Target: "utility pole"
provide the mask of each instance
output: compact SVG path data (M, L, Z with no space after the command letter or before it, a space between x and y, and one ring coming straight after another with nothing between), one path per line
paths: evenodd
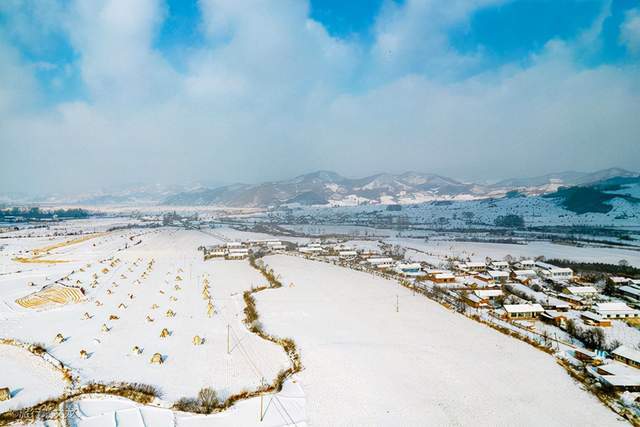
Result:
M396 295L396 312L399 312L399 297L400 296Z
M263 399L264 395L262 392L260 395L260 422L262 422L264 418L263 407ZM261 388L265 387L264 386L264 377L262 377L261 382Z
M227 324L227 354L230 354L230 326L231 325Z

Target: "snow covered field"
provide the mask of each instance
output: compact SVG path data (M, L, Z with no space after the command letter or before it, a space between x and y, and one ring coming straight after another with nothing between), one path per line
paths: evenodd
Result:
M270 382L291 363L282 348L249 332L243 322L243 291L266 284L264 278L245 261L204 260L198 246L219 244L226 241L270 238L267 234L242 232L225 228L201 231L164 228L152 230L134 229L98 234L84 241L69 244L70 237L9 239L0 257L5 274L0 275L0 338L17 338L24 342L41 343L50 354L69 367L79 383L120 381L152 384L162 391L161 407L142 406L119 398L86 396L72 406L75 426L209 426L260 425L506 425L515 422L525 425L617 425L616 415L583 390L547 354L450 311L387 280L332 265L283 255L264 258L281 278L284 288L265 290L254 295L264 330L276 336L294 339L301 355L303 371L288 379L282 392L241 401L223 413L205 416L175 412L167 408L180 397L194 397L202 387L213 387L222 399L239 391L256 389L263 380ZM0 386L18 390L13 399L0 405L0 410L23 407L61 393L65 383L56 379L57 372L40 372L35 356L25 351L0 348L0 365L12 370L0 369ZM30 308L16 304L54 283L62 289L83 286L85 294L79 303L63 305L52 302ZM452 251L477 251L463 243L454 248L414 239L393 239L389 242L433 252L436 259ZM353 240L348 245L362 249L377 249L377 240ZM210 314L202 291L206 277L215 313ZM14 260L18 256L59 262L51 263L24 263ZM164 364L149 363L154 352L162 355ZM205 339L203 345L192 345L195 334ZM478 256L494 255L479 245ZM258 421L261 404L265 420ZM508 252L517 257L517 245ZM58 246L42 253L36 249ZM548 255L548 248L533 249ZM141 355L133 352L134 345L141 349ZM159 337L165 327L169 336ZM573 255L577 248L565 247ZM227 335L231 352L227 355Z
M549 355L452 312L389 281L332 265L286 256L266 257L266 262L283 277L284 283L294 283L295 287L259 293L257 300L264 326L274 334L294 337L300 349L305 368L298 376L307 396L307 415L310 424L319 425L556 425L611 425L616 423L615 415L579 387ZM396 295L400 311L396 313Z
M281 348L248 332L242 323L242 291L264 284L263 277L246 262L203 261L201 252L196 251L199 245L221 242L198 231L163 230L142 235L140 244L118 252L115 246L93 253L87 250L87 243L66 247L49 255L75 261L62 264L28 264L34 270L27 275L4 276L0 285L0 337L42 343L52 355L71 367L82 383L120 381L157 385L163 393L163 399L172 402L184 396L193 397L203 387L214 387L222 399L232 394L259 386L262 378L269 383L281 369L288 367L289 360ZM43 285L45 273L49 280L68 275L65 284L85 287L85 299L77 304L36 308L22 308L14 300L40 288L28 286L25 282L37 276ZM204 277L209 279L211 299L216 312L209 315L208 303L202 295ZM165 361L162 365L151 365L150 360L154 353L160 353ZM197 335L205 339L203 345L193 345L192 340ZM227 324L229 328L231 355L227 354ZM121 261L98 262L108 256ZM161 331L166 328L170 335L161 339ZM61 342L53 341L58 333L65 339ZM136 345L142 350L140 355L132 351ZM81 349L87 353L87 359L80 356ZM39 268L47 272L36 276ZM126 234L113 237L128 239Z

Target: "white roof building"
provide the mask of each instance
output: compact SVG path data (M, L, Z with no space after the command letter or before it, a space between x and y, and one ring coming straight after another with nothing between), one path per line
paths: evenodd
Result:
M565 288L566 293L568 293L572 295L583 296L592 296L598 294L598 290L595 287L591 286L570 286Z
M612 302L610 303L597 303L595 309L596 313L605 318L634 318L640 316L640 311L630 308L626 303L622 302Z

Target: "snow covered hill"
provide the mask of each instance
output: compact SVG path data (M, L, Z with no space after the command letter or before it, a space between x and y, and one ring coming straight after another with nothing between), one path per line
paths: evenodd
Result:
M456 201L486 199L503 197L515 191L527 195L536 195L554 192L563 187L592 184L615 178L623 179L638 176L635 173L616 168L591 173L567 172L531 178L506 180L495 184L467 183L434 174L411 172L396 174L383 173L362 178L347 178L333 172L323 171L307 174L288 180L249 185L244 183L210 189L203 189L175 194L165 199L164 204L189 206L214 205L237 207L264 207L296 204L305 206L318 205L343 206L355 206L365 204L415 204L433 201Z

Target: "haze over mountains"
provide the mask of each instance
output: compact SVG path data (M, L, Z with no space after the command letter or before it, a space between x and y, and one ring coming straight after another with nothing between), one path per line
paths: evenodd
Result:
M348 178L331 171L319 171L298 176L292 179L254 184L240 183L215 187L168 185L138 185L75 195L50 195L34 197L21 194L0 194L0 201L6 204L19 203L42 203L104 206L109 205L137 205L203 206L249 207L257 208L289 204L345 206L367 203L378 204L408 204L439 200L470 200L504 196L513 190L528 195L539 195L553 192L562 187L589 185L616 177L637 177L639 173L617 168L611 168L594 172L581 172L569 171L528 178L514 178L492 183L481 183L465 182L435 174L415 172L407 172L399 174L382 173L360 178Z
M303 205L352 205L361 203L402 204L418 203L434 200L467 200L494 197L501 197L512 191L517 191L529 195L534 195L552 192L563 186L587 185L615 177L633 177L639 174L624 169L612 168L591 173L575 172L564 172L537 177L512 179L490 184L467 183L439 175L415 172L407 172L400 174L378 174L362 178L347 178L333 172L321 171L303 175L287 180L257 184L237 184L210 189L201 189L175 194L165 199L163 204L191 206L216 205L235 207L261 207L297 203Z

